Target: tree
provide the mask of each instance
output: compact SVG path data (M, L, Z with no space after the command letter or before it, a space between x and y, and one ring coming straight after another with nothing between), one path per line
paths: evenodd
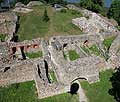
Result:
M114 18L118 23L120 26L120 0L113 0L113 1L110 8L109 7L108 14L109 19L110 18Z
M45 7L45 9L43 17L43 21L48 22L50 20L47 13L47 9Z
M80 0L80 6L87 9L92 11L98 13L103 9L103 0Z
M102 7L104 6L104 1L102 0L92 0L93 3L98 5Z
M5 0L0 0L0 6L1 8L1 3Z
M118 102L120 102L120 69L119 67L115 73L114 72L111 78L110 79L110 80L112 84L112 88L110 89L109 89L108 93L113 96L114 96L114 99Z

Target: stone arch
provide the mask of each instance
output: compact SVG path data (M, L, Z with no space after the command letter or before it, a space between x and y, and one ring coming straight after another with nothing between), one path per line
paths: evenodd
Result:
M71 83L73 83L77 80L80 79L89 81L88 80L88 78L84 77L78 77L74 79L73 79Z

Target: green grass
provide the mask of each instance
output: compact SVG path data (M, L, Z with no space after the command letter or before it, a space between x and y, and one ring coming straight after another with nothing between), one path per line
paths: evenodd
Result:
M4 42L6 37L6 35L4 34L0 34L0 41Z
M100 51L97 47L96 45L92 45L89 49L90 49L92 53L98 56L100 55Z
M104 72L101 72L100 75L100 82L94 83L95 84L90 84L87 82L86 81L82 82L81 83L82 88L84 89L85 93L87 96L90 102L115 102L114 97L113 97L108 93L109 89L111 89L112 86L110 80L109 82L111 75L112 77L113 71L112 70L108 70Z
M42 98L40 102L79 102L79 96L77 94L73 95L72 95L69 93L63 93L65 94L58 95L51 97L43 99Z
M58 95L55 96L42 99L38 99L37 96L36 90L35 83L34 81L28 81L30 82L26 82L17 84L13 84L9 86L4 87L0 87L0 102L79 102L79 98L78 95L73 95L73 97L70 93L66 93Z
M42 57L43 54L42 51L37 51L39 52L36 52L32 53L34 52L30 53L26 53L26 56L30 58L35 58Z
M111 45L112 43L115 38L115 36L111 36L113 37L109 37L105 39L104 38L103 44L106 48L107 50Z
M75 50L69 50L68 53L69 53L69 57L71 61L78 59L80 56L81 55L77 54Z
M83 45L83 46L80 47L88 54L90 54L89 48L88 47Z
M17 34L19 37L19 41L26 40L30 40L34 38L40 37L49 38L50 36L59 35L71 35L80 34L82 33L80 29L72 24L72 19L78 17L79 17L82 15L78 13L74 14L71 12L74 12L70 10L66 10L66 13L63 13L59 11L55 11L51 6L47 6L48 15L50 19L50 21L46 23L45 21L44 23L42 16L43 18L44 10L45 6L39 6L37 7L33 7L34 11L27 14L18 14L20 17L20 27Z
M9 86L1 88L0 89L0 102L35 102L35 101L37 97L35 94L35 89L36 91L35 84L32 80L31 82L27 82L18 84L13 84Z
M49 73L49 78L52 83L55 82L57 82L57 77L56 79L55 73L52 69Z

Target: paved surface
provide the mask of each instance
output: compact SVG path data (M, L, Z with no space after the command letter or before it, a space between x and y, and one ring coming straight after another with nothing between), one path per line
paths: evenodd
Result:
M78 80L76 81L75 82L79 84L79 88L78 92L79 96L79 102L88 102L88 100L84 92L84 91L81 86Z

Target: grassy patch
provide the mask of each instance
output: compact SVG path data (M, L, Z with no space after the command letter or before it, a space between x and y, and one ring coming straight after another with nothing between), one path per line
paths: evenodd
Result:
M37 51L39 52L30 53L26 53L26 56L30 58L35 58L42 57L43 54L42 51Z
M0 102L35 102L35 101L37 97L35 94L35 89L36 91L35 84L33 81L30 82L21 83L17 84L13 84L9 86L1 88L0 89Z
M43 17L45 6L39 6L37 7L33 7L34 11L27 14L18 14L20 17L20 27L17 34L19 37L19 41L26 40L30 40L34 38L41 37L49 38L50 36L57 35L71 35L80 34L82 33L80 29L74 25L72 23L72 19L78 17L82 16L81 15L80 13L71 14L74 12L70 10L66 10L66 13L61 12L59 11L55 11L51 6L47 6L48 15L50 19L50 21L48 22L44 22L42 17Z
M89 49L90 49L92 53L98 56L100 55L100 51L97 47L96 45L92 45Z
M84 88L85 93L87 96L90 102L115 102L114 97L113 97L108 93L109 89L111 89L112 86L110 80L109 82L111 75L112 77L113 71L111 70L106 70L108 71L101 72L100 75L100 82L94 83L95 84L90 84L87 82L86 81L82 82L81 83L83 90Z
M0 87L0 102L79 102L79 100L78 95L73 95L73 97L70 93L66 93L58 95L55 96L42 99L38 99L36 93L35 83L34 81L31 81L22 83L14 84L13 84L9 86L5 87Z
M90 51L88 47L83 45L83 46L80 47L88 54L90 54Z
M3 42L5 41L6 35L4 34L0 34L0 41Z
M115 36L111 36L113 37L109 37L105 39L104 38L103 44L106 48L107 50L111 45L112 43L115 38Z
M78 59L80 57L79 54L77 54L75 50L69 50L68 54L69 52L69 57L71 61Z
M57 81L55 74L53 70L52 69L49 73L49 78L52 83L54 82L58 82Z
M42 98L40 102L79 102L79 98L77 94L76 95L72 95L69 93L63 93L65 94L58 95L51 97L43 99Z

